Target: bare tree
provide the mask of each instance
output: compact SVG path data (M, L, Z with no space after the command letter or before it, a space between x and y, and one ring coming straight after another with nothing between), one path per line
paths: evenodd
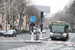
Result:
M11 1L7 0L0 0L1 2L0 3L0 7L4 6L3 5L2 1L3 2L7 2L6 13L7 13L6 17L7 15L7 21L14 29L14 23L17 19L18 14L19 15L19 19L18 30L20 28L21 30L21 26L23 23L23 15L24 17L27 13L27 22L29 25L30 20L29 20L32 15L34 15L36 18L36 22L35 20L36 25L40 24L40 12L37 10L38 9L33 6L29 6L29 1L27 2L24 1L26 0L9 0ZM28 7L27 5L28 3ZM27 7L27 11L26 9Z

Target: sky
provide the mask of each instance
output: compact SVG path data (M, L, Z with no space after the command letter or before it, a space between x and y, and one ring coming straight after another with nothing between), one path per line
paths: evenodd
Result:
M50 14L56 13L58 11L63 9L70 1L71 0L32 0L34 5L39 5L46 6L50 6Z

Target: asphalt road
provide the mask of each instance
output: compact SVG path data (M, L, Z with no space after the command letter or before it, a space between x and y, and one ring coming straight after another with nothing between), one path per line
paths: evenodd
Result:
M46 40L43 41L42 39L42 43L28 43L22 42L26 40L31 40L31 35L29 34L22 34L16 36L18 37L6 37L6 38L2 36L0 36L0 50L21 50L19 49L24 50L32 50L30 49L35 50L55 50L53 49L58 50L65 50L66 48L66 50L70 49L71 50L75 50L75 33L69 33L70 35L69 34L69 39L65 41L61 40L51 40L50 38ZM44 32L43 35L43 39L45 37L49 37L49 32L50 34L49 30L46 30L46 35ZM36 35L35 33L34 38L35 40Z
M31 45L38 45L36 46L44 45L44 43L26 43L23 41L27 40L31 40L31 34L18 34L17 37L8 37L0 36L0 50L9 50L9 49L21 47ZM42 34L42 38L49 36L49 35L48 31L50 30L46 30L46 31L47 32ZM36 39L36 34L34 34L34 39Z

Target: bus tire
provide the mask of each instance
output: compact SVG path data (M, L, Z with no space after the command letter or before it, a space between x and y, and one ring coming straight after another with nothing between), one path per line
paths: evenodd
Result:
M68 40L68 35L67 38Z
M67 36L67 40L69 37L70 36Z
M54 40L54 38L51 38L51 40Z
M68 40L66 39L68 38L64 39L64 41Z
M6 34L5 37L7 37Z

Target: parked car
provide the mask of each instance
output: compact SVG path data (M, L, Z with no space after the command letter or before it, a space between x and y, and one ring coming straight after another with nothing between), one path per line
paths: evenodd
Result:
M46 33L45 28L44 30L43 28L42 33ZM41 32L41 29L38 28L39 32Z
M38 29L36 27L33 31L34 34L39 33L40 33ZM32 32L32 30L30 30L30 35Z
M44 30L42 30L42 33L46 33L46 31Z
M4 36L6 37L9 36L13 36L11 37L15 36L16 38L17 32L14 30L8 30L5 34Z
M7 31L2 30L1 32L0 30L0 36L4 36L6 32Z

